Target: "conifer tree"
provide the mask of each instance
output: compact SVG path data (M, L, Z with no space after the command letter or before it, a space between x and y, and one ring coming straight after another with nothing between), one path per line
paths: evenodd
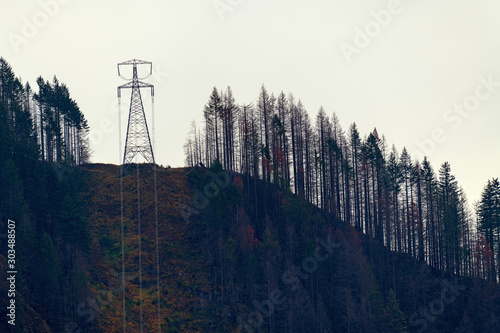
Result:
M497 270L498 266L497 261L500 256L500 242L499 238L500 230L500 183L498 178L494 178L488 181L482 193L478 209L479 217L479 223L478 228L480 232L485 238L492 250L491 262L489 264L491 268L491 279L496 282L497 276Z

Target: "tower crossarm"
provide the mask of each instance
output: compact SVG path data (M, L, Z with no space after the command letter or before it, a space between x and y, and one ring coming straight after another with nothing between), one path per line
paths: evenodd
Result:
M144 79L152 75L152 62L134 59L131 60L123 62L117 64L118 74L122 79L127 80L131 80L133 79L128 79L123 76L120 72L120 66L132 65L134 69L134 72L137 72L136 71L137 65L149 65L149 74L145 77L144 77L140 79ZM136 74L137 73L134 73L134 77L136 79L137 79Z
M140 88L154 88L154 85L143 82L138 80L137 82L129 82L125 84L118 86L119 89L133 88L135 85Z

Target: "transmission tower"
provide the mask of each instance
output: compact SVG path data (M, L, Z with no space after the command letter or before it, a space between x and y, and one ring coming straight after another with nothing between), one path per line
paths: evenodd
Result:
M123 167L125 168L134 160L135 156L139 154L143 156L146 162L155 165L155 161L143 105L140 88L151 88L152 105L154 105L154 86L150 84L140 81L138 77L137 70L137 65L149 65L149 73L145 78L149 77L152 73L152 63L145 61L134 59L124 62L118 64L118 75L125 79L120 72L120 66L130 65L133 66L133 74L132 78L129 82L118 87L118 98L121 99L121 89L132 89L126 139L125 144L125 149L123 159Z
M142 100L140 88L151 88L152 110L153 136L154 140L154 86L150 84L140 81L152 75L152 63L145 61L134 59L118 64L118 75L129 82L118 87L118 95L120 150L121 155L121 89L132 89L131 96L126 139L122 165L120 171L121 222L122 279L122 292L123 302L122 306L123 316L122 332L127 333L126 289L125 276L126 271L125 266L125 236L126 232L124 220L124 196L123 179L127 168L139 154L142 156L147 164L151 165L153 169L154 181L154 199L155 231L156 245L155 249L156 263L157 301L157 328L159 333L161 333L161 299L159 253L159 231L158 210L157 177L157 169ZM140 167L136 163L137 177L137 218L138 258L140 315L139 328L141 333L144 331L143 305L142 260L141 204ZM120 70L120 66L132 66L132 78L126 78L121 75ZM145 65L149 66L149 73L143 78L139 78L137 69L138 65Z

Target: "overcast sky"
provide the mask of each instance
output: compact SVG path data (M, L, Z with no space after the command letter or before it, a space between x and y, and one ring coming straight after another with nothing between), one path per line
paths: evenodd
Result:
M437 171L444 161L449 161L460 185L465 189L471 203L478 200L487 179L500 176L500 139L500 2L493 0L350 1L260 0L163 0L123 1L44 0L40 1L4 1L0 15L0 53L13 67L15 74L34 85L37 75L50 80L55 75L66 84L88 120L91 127L93 162L119 163L123 153L119 151L116 87L126 82L117 76L116 63L136 58L153 62L154 76L145 81L155 85L156 160L161 165L184 166L183 144L192 119L200 123L203 108L213 87L224 88L230 85L238 103L255 103L261 84L276 94L283 90L301 100L313 118L322 104L329 116L336 112L345 130L355 121L364 137L374 128L400 151L405 145L414 157L427 155ZM149 92L143 91L143 96L148 118L150 114ZM124 127L127 110L122 107Z

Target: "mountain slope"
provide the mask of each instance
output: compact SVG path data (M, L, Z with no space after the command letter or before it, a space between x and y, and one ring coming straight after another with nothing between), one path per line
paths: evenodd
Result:
M456 329L462 332L493 332L499 327L496 318L500 309L498 285L476 280L456 279L436 271L406 255L394 253L291 193L271 184L241 175L225 173L217 164L214 168L158 169L158 201L161 275L162 332L398 332L411 331L444 332ZM93 296L79 310L91 330L106 332L121 331L122 323L120 198L119 166L94 164L83 167L84 189L80 196L86 204L88 226L92 240L89 262L89 279ZM144 325L146 332L156 329L156 284L153 173L148 165L140 165ZM139 330L139 295L137 217L137 174L135 165L130 166L124 179L124 206L126 266L126 314L128 330L132 332Z
M187 226L177 212L179 203L189 200L189 186L183 169L167 169L160 168L158 172L158 196L159 226L162 302L162 315L165 319L163 327L178 327L179 331L189 332L204 331L207 326L206 306L209 289L206 271L199 248L191 246L186 238ZM97 301L103 295L98 312L100 325L104 332L115 332L122 327L121 248L120 199L119 167L108 165L91 165L86 167L86 191L82 194L89 206L88 222L93 241L91 250L90 273L92 289ZM156 274L153 181L151 167L142 166L140 171L142 240L144 328L156 328ZM124 177L124 214L125 234L127 301L126 316L129 329L137 329L139 324L138 255L136 181L135 168Z

